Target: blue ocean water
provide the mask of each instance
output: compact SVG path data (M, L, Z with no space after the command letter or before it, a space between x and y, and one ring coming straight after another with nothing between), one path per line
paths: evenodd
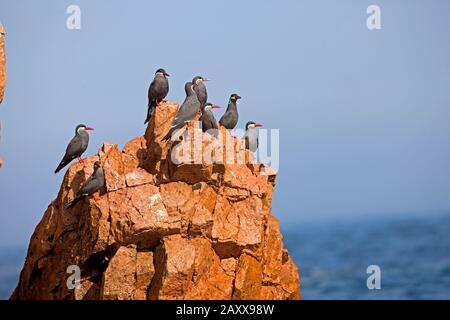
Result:
M324 222L312 222L299 224L283 230L285 244L300 270L301 287L303 299L450 299L450 215L432 215L434 216L407 218L393 218L385 217L366 220L335 220ZM26 247L2 247L0 251L0 299L7 299L17 283L26 252ZM368 277L366 270L369 265L378 265L381 270L381 290L368 290L366 283Z
M285 242L294 260L300 268L300 279L303 299L450 299L450 215L431 215L433 216L391 218L387 217L353 221L332 221L324 223L301 224L296 227L285 230ZM367 278L371 275L366 273L369 265L379 265L381 272L381 290L368 290L367 285Z

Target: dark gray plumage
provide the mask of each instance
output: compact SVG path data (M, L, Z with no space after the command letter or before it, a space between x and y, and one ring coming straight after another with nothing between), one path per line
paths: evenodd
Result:
M89 141L89 135L86 131L95 130L82 124L78 124L75 130L75 136L71 140L68 145L64 156L60 163L56 169L55 174L57 173L69 163L76 158L79 158L80 161L82 161L81 156L85 151L87 149Z
M94 169L93 173L86 181L77 193L73 200L66 204L66 209L74 207L79 201L85 197L89 196L98 191L103 187L105 182L104 173L99 161L94 162Z
M202 111L205 105L206 105L208 96L207 94L207 90L204 82L210 80L206 78L201 76L197 76L193 78L192 83L194 86L194 90L201 105L201 106Z
M227 129L234 129L238 122L237 101L237 100L242 98L237 94L231 94L227 109L225 113L221 118L219 121L220 125L224 126Z
M216 120L212 111L212 109L220 108L221 107L212 104L208 102L209 103L206 103L203 109L201 118L200 119L202 123L202 131L205 132L211 129L218 129L217 121Z
M250 151L254 152L257 150L259 143L258 138L258 134L256 128L262 126L262 124L259 124L252 121L251 121L246 124L246 132L243 138L244 138L245 144L245 148L250 150Z
M164 70L160 68L155 72L155 76L149 87L148 92L148 107L147 116L144 124L150 120L155 108L167 95L169 91L169 85L167 77L170 75Z
M168 133L164 136L162 140L169 140L174 132L179 129L180 129L192 120L194 119L198 112L200 112L200 103L194 90L193 91L193 86L191 82L187 82L185 85L186 98L179 109L172 123L172 125Z

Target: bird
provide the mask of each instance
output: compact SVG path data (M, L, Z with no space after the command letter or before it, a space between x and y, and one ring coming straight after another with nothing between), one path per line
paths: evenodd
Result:
M237 101L238 100L242 97L237 94L233 93L234 94L231 94L229 102L226 111L219 121L219 124L226 128L227 129L234 129L238 122Z
M68 202L65 207L68 209L74 207L79 201L85 197L89 196L98 191L104 186L105 180L104 173L99 161L96 161L93 166L94 170L92 174L78 191L74 199Z
M200 119L202 123L202 131L205 132L211 129L218 129L217 121L216 120L213 113L212 114L212 109L222 108L220 106L214 105L211 103L207 102L204 107L201 118Z
M204 107L207 102L207 91L204 82L209 81L211 80L207 78L201 76L197 76L192 79L192 83L194 86L194 90L201 105L201 107L202 111Z
M89 134L86 132L94 129L83 124L80 124L76 126L75 132L75 136L71 140L68 145L66 149L65 154L60 163L54 172L57 173L69 163L76 158L78 158L80 163L81 163L85 160L80 157L84 153L88 146L89 140Z
M250 151L254 152L257 150L259 142L258 139L258 135L256 131L257 126L258 127L262 127L264 125L250 121L245 125L246 132L243 138L244 138L245 144L245 148L250 150Z
M147 115L146 119L144 123L145 124L150 120L153 112L156 107L167 95L169 91L169 85L167 77L171 76L164 69L160 68L155 72L155 76L149 87L148 92L148 108Z
M178 111L173 121L172 120L172 125L169 131L162 139L162 141L169 140L174 132L178 129L181 129L184 125L188 123L195 118L195 116L201 111L200 103L195 92L193 88L193 84L190 82L185 83L185 89L186 97L184 101Z

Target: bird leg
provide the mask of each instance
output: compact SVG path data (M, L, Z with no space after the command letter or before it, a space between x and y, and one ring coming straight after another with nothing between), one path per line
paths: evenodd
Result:
M78 161L80 164L84 164L85 160L86 159L80 157L79 156Z

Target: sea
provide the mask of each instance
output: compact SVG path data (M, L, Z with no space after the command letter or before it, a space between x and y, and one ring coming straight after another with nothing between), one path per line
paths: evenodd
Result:
M323 300L336 299L340 300L353 299L363 300L382 299L450 299L450 214L432 214L428 215L392 217L386 216L367 219L356 218L334 219L323 221L305 222L282 227L285 245L293 259L299 267L302 299ZM26 252L26 247L21 246L9 247L2 246L0 250L0 299L8 299L17 283Z

